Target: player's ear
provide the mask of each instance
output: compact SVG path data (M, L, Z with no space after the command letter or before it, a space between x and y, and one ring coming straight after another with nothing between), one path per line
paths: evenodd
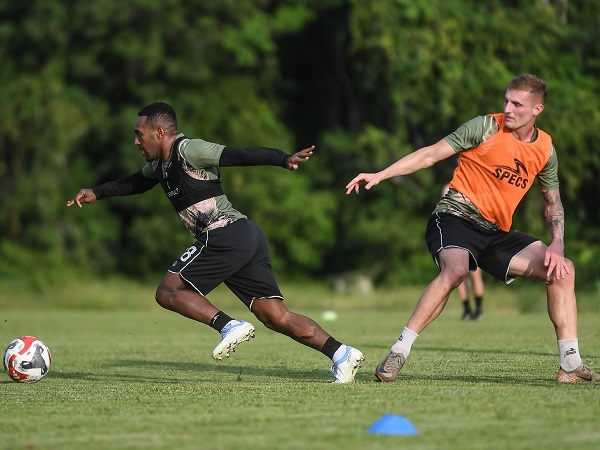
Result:
M544 105L540 103L534 106L534 117L538 116L544 109Z

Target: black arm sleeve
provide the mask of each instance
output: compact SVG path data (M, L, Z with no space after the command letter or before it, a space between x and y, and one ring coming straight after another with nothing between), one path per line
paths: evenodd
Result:
M115 181L108 182L100 185L92 189L98 200L105 197L118 196L125 196L143 193L158 184L158 179L154 179L145 177L141 170L133 174L119 179Z
M226 146L222 152L219 162L219 167L244 166L251 166L266 165L279 166L287 168L287 161L292 156L280 150L265 147L249 148L235 148Z

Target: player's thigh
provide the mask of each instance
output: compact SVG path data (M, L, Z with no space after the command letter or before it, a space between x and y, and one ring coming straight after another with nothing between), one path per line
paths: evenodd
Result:
M167 272L164 276L160 283L158 287L158 292L172 292L178 290L185 289L186 286L178 273Z
M544 264L545 254L548 247L540 241L536 241L529 245L516 255L512 259L509 266L509 274L516 276L523 276L544 281L546 280L547 267Z

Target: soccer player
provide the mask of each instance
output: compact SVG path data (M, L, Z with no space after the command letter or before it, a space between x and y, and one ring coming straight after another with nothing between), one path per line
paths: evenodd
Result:
M443 310L451 293L465 278L468 272L478 267L508 284L520 275L546 282L548 312L556 332L560 361L557 382L600 382L600 375L583 364L578 347L576 298L574 293L575 271L573 263L564 257L564 211L560 197L557 170L557 155L550 136L535 125L536 117L543 111L547 90L544 81L537 76L528 74L512 79L505 93L503 113L475 117L435 144L421 148L376 173L360 173L346 185L346 193L358 192L362 184L368 190L387 178L406 175L431 166L458 153L460 157L451 181L449 193L438 202L426 228L426 241L433 258L440 270L438 276L426 287L399 338L392 346L389 355L376 367L376 377L383 382L394 382L409 355L413 344L420 334ZM514 211L536 176L542 193L545 217L552 239L549 247L538 239L510 228Z
M139 172L89 189L82 189L66 204L80 206L108 197L140 194L160 184L180 218L196 240L167 271L156 292L156 300L162 307L208 325L221 334L221 340L211 355L217 360L228 357L240 343L254 337L255 327L246 321L238 321L216 308L205 296L223 282L266 327L289 337L321 352L332 360L335 383L351 383L364 358L358 349L340 343L327 333L313 319L287 310L271 267L270 253L266 237L261 229L233 207L221 188L219 168L232 166L269 165L295 170L313 155L314 145L291 155L272 148L236 148L189 138L179 132L175 109L166 103L157 102L140 109L135 127L135 144L147 162Z

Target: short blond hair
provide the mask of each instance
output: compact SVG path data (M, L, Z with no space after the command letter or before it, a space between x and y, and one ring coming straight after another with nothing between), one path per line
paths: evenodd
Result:
M507 89L516 90L527 91L539 97L542 104L545 102L547 94L547 90L545 82L538 76L530 74L526 74L515 78L511 80L509 84Z

